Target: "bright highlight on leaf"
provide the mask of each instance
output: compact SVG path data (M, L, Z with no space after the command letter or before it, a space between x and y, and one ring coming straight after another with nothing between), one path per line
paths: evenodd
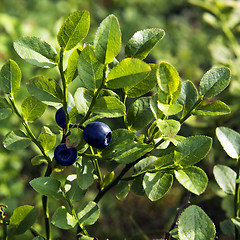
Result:
M78 43L84 39L88 33L90 25L90 15L88 11L86 10L82 10L84 11L78 11L74 12L65 20L60 29L57 35L57 39L60 47L66 50L66 51L70 50L75 47Z
M0 86L4 93L14 95L20 87L22 74L20 69L16 62L12 60L8 60L2 67L0 73Z
M233 130L229 128L225 127L220 127L216 129L216 134L221 144L225 151L230 157L234 159L238 159L240 156L240 134Z
M112 68L108 74L106 82L107 87L115 89L122 88L133 85L135 85L145 79L149 74L151 70L150 66L144 62L138 59L127 58L123 60L113 68Z
M127 57L132 57L142 59L146 58L149 53L156 44L163 38L165 33L164 30L157 28L154 28L150 29L146 29L136 32L128 42L125 48L125 50Z
M51 68L56 66L57 57L57 53L55 49L50 45L44 41L36 37L22 37L14 42L14 47L19 56L27 62L36 66L44 68Z
M208 216L200 207L193 205L184 210L184 211L180 216L178 226L178 231L179 239L182 240L199 240L214 239L216 234L216 230L214 224Z
M94 46L95 54L97 58L101 63L106 64L111 63L120 51L121 47L121 33L119 23L117 18L113 15L110 15L104 19L100 25L96 33L94 41Z

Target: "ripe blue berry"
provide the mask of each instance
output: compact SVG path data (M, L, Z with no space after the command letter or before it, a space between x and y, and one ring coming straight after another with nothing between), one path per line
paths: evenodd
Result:
M56 122L61 128L65 128L66 126L66 119L64 107L59 108L56 112L55 117ZM71 107L68 106L67 109L68 107L68 112L70 112L71 108Z
M110 143L112 134L111 130L107 124L100 122L93 122L88 124L86 124L88 125L84 128L83 133L84 140L90 145L96 148L97 148L101 149L106 147Z
M78 157L78 153L76 149L74 148L67 148L66 144L65 143L61 143L61 144L57 146L54 152L55 161L59 164L63 166L67 166L71 165L76 161Z

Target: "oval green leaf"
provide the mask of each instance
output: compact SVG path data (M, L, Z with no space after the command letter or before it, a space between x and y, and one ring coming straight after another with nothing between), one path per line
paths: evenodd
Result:
M99 88L103 80L103 76L104 64L100 63L97 59L95 55L93 46L89 45L87 45L80 54L77 66L78 68L78 74L80 78L84 85L84 87L91 91L95 92L94 91Z
M52 217L52 224L57 227L61 229L65 229L65 230L74 228L77 222L73 216L67 212L66 208L63 206L62 206L58 208L57 209L54 213Z
M18 235L18 234L22 234L26 231L33 225L37 218L38 214L38 210L32 206L28 205L23 205L25 206L21 206L15 209L11 217L10 216L9 229L10 233Z
M142 97L138 99L137 99L129 108L127 115L128 128L132 131L136 131L141 129L148 125L154 118L150 105L151 97Z
M169 95L171 95L177 91L181 80L179 75L177 71L173 66L168 63L164 62L161 62L159 66L159 70L157 73L157 78L158 84L161 90L165 93Z
M40 136L39 134L38 140L41 145L46 152L47 152L54 148L56 141L56 135L52 133L50 129L48 127L44 126L41 131Z
M5 98L0 98L0 120L2 120L7 118L12 114L12 110L10 105Z
M230 81L230 72L229 68L223 67L219 67L221 68L215 68L211 69L203 75L203 76L200 82L199 89L199 94L205 98L208 98L213 97L220 93L221 92L229 85Z
M72 49L73 48L81 41L87 36L90 26L90 15L88 11L86 10L82 10L84 11L76 11L71 14L64 22L61 27L57 35L57 40L59 44L59 46L67 51Z
M98 206L95 202L91 201L89 202L85 202L87 203L82 204L78 210L77 217L78 215L79 223L83 226L85 226L94 224L96 222L100 215L100 211Z
M193 113L195 115L209 115L209 116L224 115L229 114L231 111L228 105L221 101L217 100L218 101L197 107Z
M186 189L195 194L198 195L202 194L205 190L207 186L208 182L208 179L206 174L202 169L195 166L191 166L191 167L184 168L180 170L175 171L175 176L179 183L186 188Z
M8 60L2 67L0 73L0 86L4 93L14 95L20 87L22 74L20 69L16 62L15 62L12 60Z
M14 42L14 47L19 56L27 62L33 65L44 68L51 68L56 66L56 61L57 53L55 49L50 45L44 41L37 37L31 37L27 36L29 37L23 37L19 39Z
M39 76L31 79L26 83L29 93L34 96L40 101L49 105L56 105L56 103L61 103L63 98L62 95L62 91L60 87L56 81L43 76Z
M21 111L23 115L23 117L27 122L31 123L35 121L37 119L42 116L43 112L44 113L47 106L43 103L34 97L33 96L29 96L22 102L21 107Z
M156 74L158 69L158 65L156 64L149 64L150 68L151 66L151 71L149 75L143 80L135 85L132 85L124 88L126 95L131 98L136 98L141 96L151 91L157 84L157 79Z
M152 201L156 201L163 197L169 190L171 188L173 181L173 177L171 174L165 173L157 172L155 173L147 173L144 175L143 182L143 187L148 198Z
M108 74L106 82L107 87L115 89L122 88L133 85L135 85L140 82L144 80L149 74L151 70L150 66L146 63L138 59L126 58L114 67L112 68Z
M217 164L219 165L214 166L213 172L216 180L221 189L228 194L234 195L235 193L236 177L237 175L230 167Z
M121 47L121 33L119 23L117 18L113 15L110 15L104 19L97 30L94 41L94 46L95 54L97 58L101 63L106 64L111 63L120 51Z
M217 137L225 151L230 157L234 159L238 159L240 155L240 134L233 130L229 128L225 127L219 127L216 129L216 133Z
M58 199L62 196L60 188L61 183L59 181L52 177L40 177L34 179L29 182L32 187L34 190L42 195L53 197L57 199Z
M214 224L208 216L200 207L193 205L184 210L184 211L180 216L178 224L178 231L179 239L182 240L206 240L215 239L216 231Z
M114 118L120 117L125 115L125 110L126 112L125 106L118 98L111 96L105 96L98 99L97 99L96 103L92 109L92 112L97 114L105 116L105 117Z
M159 28L153 28L149 29L146 29L136 32L131 38L128 42L125 48L125 52L127 57L132 57L137 58L142 60L142 59L146 58L149 53L156 44L163 38L165 34L164 30L163 30Z
M175 150L174 155L174 162L182 165L193 165L200 161L201 160L206 156L210 149L212 144L212 140L210 137L204 136L193 136L191 137L185 138L185 139L179 142Z
M21 150L27 147L31 144L31 139L26 136L24 132L20 130L15 130L17 131L12 131L8 133L5 137L3 141L3 145L6 149L11 150L15 150L13 151L20 150Z

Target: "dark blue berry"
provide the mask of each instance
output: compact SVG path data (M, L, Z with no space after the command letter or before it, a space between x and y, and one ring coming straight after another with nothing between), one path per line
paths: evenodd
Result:
M66 126L66 117L64 107L59 108L56 112L55 117L56 122L61 128L65 128ZM71 108L71 107L68 106L67 109L68 107L68 112L70 112Z
M106 147L110 143L112 135L111 128L110 130L109 126L104 123L100 122L93 122L88 124L86 124L88 125L84 128L83 133L84 140L90 145L96 148L97 148L101 149Z
M66 144L65 143L61 143L61 144L57 146L54 152L55 161L59 164L63 166L67 166L71 165L76 161L78 157L78 153L76 149L74 148L67 148Z

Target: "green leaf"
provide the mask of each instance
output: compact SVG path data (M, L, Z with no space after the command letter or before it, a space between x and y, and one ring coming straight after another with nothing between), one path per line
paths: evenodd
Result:
M236 180L237 174L229 167L223 165L217 164L219 165L215 165L213 170L214 176L217 182L220 187L225 193L233 195L235 194L235 190Z
M79 144L83 142L83 130L79 128L73 128L71 129L70 130L70 135L66 137L66 146L69 148L76 148Z
M114 171L110 171L112 172L107 172L104 176L102 186L103 188L110 184L113 179L115 174L114 175Z
M143 187L148 198L152 201L156 201L163 197L168 191L171 187L173 182L173 177L171 174L165 173L157 172L155 173L147 173L144 175L143 182Z
M153 149L153 147L149 145L141 143L132 142L131 144L128 144L125 148L115 152L113 155L113 159L117 162L123 164L127 164L134 161L143 156L147 153Z
M164 30L157 28L152 28L150 29L146 29L136 32L131 38L128 42L125 48L125 52L127 56L127 57L131 57L141 59L141 60L147 57L147 56L154 46L163 38L165 34Z
M59 181L52 177L37 177L39 178L34 178L34 179L30 181L30 184L34 190L42 195L43 195L56 198L57 199L58 199L62 196L60 188L61 183Z
M79 121L80 123L83 117L83 115L79 114L77 109L75 105L70 111L69 114L69 120L70 124L79 124Z
M183 107L181 106L183 105L177 104L164 104L159 102L157 103L158 105L158 109L166 116L168 116L175 115L181 111Z
M125 106L118 98L110 96L105 96L98 99L97 100L93 108L92 107L92 112L97 114L102 115L106 117L113 118L124 116L126 111Z
M158 69L158 65L156 64L149 64L150 68L151 66L151 71L149 75L146 78L135 85L132 85L124 88L126 95L131 98L136 98L148 93L149 92L157 85L157 79L156 74Z
M63 98L62 91L60 87L56 81L52 79L48 79L48 78L43 76L39 76L31 79L26 83L29 93L34 96L40 101L49 105L53 105L57 103L61 103Z
M96 222L100 215L100 211L98 205L94 202L92 200L81 205L79 209L78 210L77 217L78 215L79 223L83 226L92 225Z
M48 163L46 159L43 155L38 155L34 156L31 160L31 164L34 166L41 165L42 163L46 163L47 164Z
M94 240L94 238L87 236L82 236L77 240Z
M178 144L175 150L174 157L174 162L183 165L194 165L206 156L210 149L212 144L212 140L210 137L204 136L193 136L184 139Z
M149 74L151 70L150 66L146 63L138 59L128 58L124 58L121 62L111 69L107 76L107 78L106 83L107 87L115 89L122 88L133 85L135 85L144 80Z
M88 190L83 190L78 186L77 179L77 175L75 174L71 174L73 175L69 175L66 180L65 184L64 188L65 187L66 194L67 196L70 200L78 202L82 200L84 197L87 191Z
M133 142L135 138L135 134L133 132L126 129L118 129L112 131L112 136L110 144L105 148L103 149L102 154L104 158L113 157L113 154L121 150Z
M23 117L27 122L31 123L35 121L37 119L42 116L46 109L47 105L43 103L34 97L33 96L29 96L22 102L21 107L21 111L23 115Z
M164 62L161 62L159 66L159 70L157 73L158 79L157 77L158 84L161 90L165 93L169 95L171 95L176 92L181 81L181 80L177 71L173 66L168 63Z
M179 97L177 101L177 103L181 104L183 106L183 110L181 118L183 118L191 111L192 111L198 99L198 93L196 88L192 82L190 81L184 81L182 84L182 89Z
M2 67L0 73L0 86L4 93L14 95L20 87L22 74L20 69L16 62L15 62L12 60L8 60Z
M179 131L181 127L181 124L177 121L172 119L168 120L163 120L159 119L157 120L156 121L157 125L159 129L163 134L165 137L174 138L177 134Z
M217 100L218 101L197 107L195 111L192 113L195 115L211 115L209 116L224 115L229 114L231 111L228 105L227 106L224 102Z
M224 67L219 67L221 68L214 68L205 73L202 78L200 82L199 89L199 94L205 98L208 98L213 97L217 95L221 92L229 85L230 81L230 71L228 68Z
M31 140L30 138L26 136L24 132L20 130L16 130L8 133L5 137L3 141L3 145L6 149L11 150L17 151L15 150L21 150L27 147L31 144Z
M86 10L82 10L84 11L76 11L71 14L64 22L61 27L57 35L57 40L59 44L59 46L67 51L72 49L73 48L81 41L87 36L90 26L90 15L88 11Z
M207 186L208 182L208 179L206 174L202 169L195 166L191 166L191 167L184 168L176 171L174 171L176 179L177 179L179 183L183 185L186 189L195 194L198 195L202 194L205 190Z
M143 183L143 177L145 176L141 175L137 177L133 180L131 187L131 190L134 194L142 196L145 195L145 192L143 188L142 181Z
M208 216L200 207L193 205L184 210L184 211L180 216L179 220L178 229L179 239L182 240L206 240L215 239L216 232L214 224Z
M136 172L136 173L144 171L148 169L153 169L155 168L155 164L157 159L157 157L153 156L149 156L141 160L137 163L134 166L134 172Z
M84 115L86 114L89 108L92 101L93 96L92 92L91 92L85 88L80 87L80 88L77 89L74 95L74 97L75 105L77 109L79 114Z
M77 222L73 216L67 212L66 208L63 206L62 206L58 208L57 209L54 213L52 217L52 224L57 227L61 229L65 229L65 230L74 228Z
M97 58L101 63L106 64L111 63L120 51L121 47L121 33L119 23L117 18L113 15L110 15L104 19L97 30L94 41L94 46L95 54Z
M77 67L79 56L79 52L77 51L81 51L79 49L75 49L71 54L68 59L68 62L67 67L64 74L66 82L67 85L71 83L77 76Z
M235 238L235 226L232 221L232 219L227 219L220 222L220 228L223 233L227 236L233 239Z
M56 141L56 135L52 133L50 129L48 127L44 126L43 126L40 134L38 138L38 140L41 145L46 152L47 152L54 148Z
M130 190L130 184L126 181L121 181L117 184L116 189L116 196L118 200L122 200L127 197L128 194Z
M32 206L28 205L23 205L25 206L21 206L15 209L11 217L10 218L9 229L10 233L18 235L18 234L22 234L26 231L33 225L37 218L38 214L38 210Z
M151 97L142 97L138 99L129 107L129 109L127 114L127 118L128 126L129 130L136 131L141 129L148 125L154 118L150 105Z
M234 159L238 159L240 155L240 134L233 130L229 128L225 127L219 127L216 129L216 133L217 137L225 151L230 157Z
M80 162L81 163L77 163L76 174L77 172L77 182L80 188L84 190L88 188L89 186L93 184L94 180L94 176L93 174L94 168L92 162L85 158L82 158Z
M77 66L78 68L78 73L80 78L84 85L84 87L93 92L100 87L101 84L103 80L103 76L104 64L100 63L97 59L95 55L93 46L91 45L87 45L80 54Z
M14 47L19 56L27 62L33 65L44 68L52 68L56 66L56 61L57 53L55 49L50 45L44 41L37 37L32 36L34 37L23 37L19 39L14 42Z
M10 105L5 98L0 98L0 120L2 120L7 118L12 114L12 110Z

